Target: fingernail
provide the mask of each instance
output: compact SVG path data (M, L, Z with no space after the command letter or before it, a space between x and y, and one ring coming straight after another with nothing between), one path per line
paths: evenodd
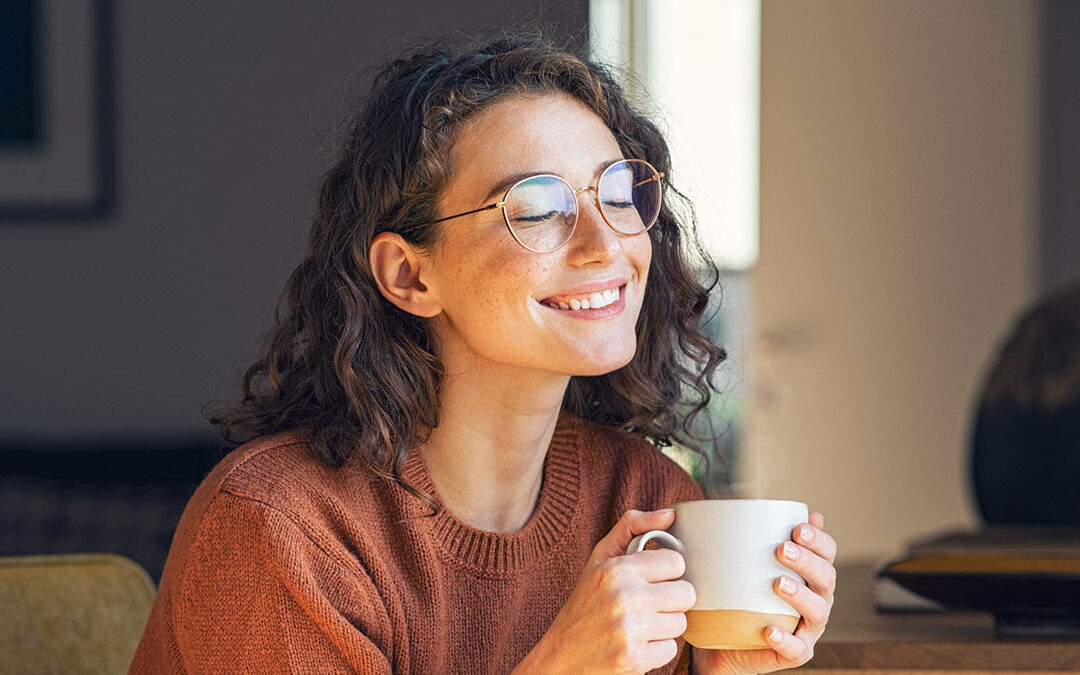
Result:
M657 513L667 515L665 514L669 514L674 513L674 509L670 508L665 508L657 511Z
M771 641L775 642L780 640L781 636L781 632L778 627L773 626L768 631L767 638Z
M784 542L783 547L783 556L787 559L792 561L798 559L798 549L793 543L789 542Z
M804 525L799 528L799 536L800 540L804 542L808 542L812 539L813 535L812 529L808 525Z
M794 581L790 578L785 576L781 576L779 582L780 589L784 592L790 594L794 593L796 589L796 585Z

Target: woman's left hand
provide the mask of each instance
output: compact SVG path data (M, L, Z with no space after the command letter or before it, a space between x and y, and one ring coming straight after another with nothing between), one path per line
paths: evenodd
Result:
M836 582L835 560L837 548L835 540L824 531L824 516L816 512L809 514L809 523L796 527L792 534L792 540L781 545L776 552L779 561L799 574L807 581L805 586L792 577L781 576L774 583L774 590L802 616L793 634L775 626L766 627L765 636L771 648L759 650L711 650L694 647L692 657L694 675L717 675L721 673L762 673L801 666L812 658L815 644L823 633L831 612ZM794 592L785 591L785 579L794 582ZM795 557L788 557L789 551Z

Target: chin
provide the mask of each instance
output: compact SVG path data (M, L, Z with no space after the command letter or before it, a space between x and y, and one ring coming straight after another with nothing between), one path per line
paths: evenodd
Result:
M623 357L618 357L604 360L603 362L592 361L586 365L578 364L578 368L571 373L572 376L587 377L592 377L605 375L620 369L629 364L633 359L635 352L632 350Z

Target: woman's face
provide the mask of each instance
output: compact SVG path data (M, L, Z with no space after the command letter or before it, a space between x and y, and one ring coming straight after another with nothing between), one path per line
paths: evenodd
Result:
M598 210L592 190L579 194L578 223L572 237L561 247L548 253L533 253L514 241L498 208L443 222L440 243L430 252L425 283L438 299L443 311L434 319L441 357L452 375L457 368L470 368L480 360L505 366L568 375L600 375L622 367L632 359L636 349L636 327L652 256L649 234L622 235L609 228ZM497 102L462 125L451 153L452 177L440 200L440 217L471 210L500 200L509 186L502 183L509 177L548 172L565 178L574 188L596 184L602 169L622 156L615 139L600 117L567 95L527 95ZM619 300L600 309L559 309L559 302L571 306L617 289Z

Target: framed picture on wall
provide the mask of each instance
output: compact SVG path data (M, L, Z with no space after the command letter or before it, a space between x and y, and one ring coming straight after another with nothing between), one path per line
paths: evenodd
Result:
M7 221L86 219L101 217L111 209L113 197L111 94L111 12L107 0L3 0L0 4L0 219Z

